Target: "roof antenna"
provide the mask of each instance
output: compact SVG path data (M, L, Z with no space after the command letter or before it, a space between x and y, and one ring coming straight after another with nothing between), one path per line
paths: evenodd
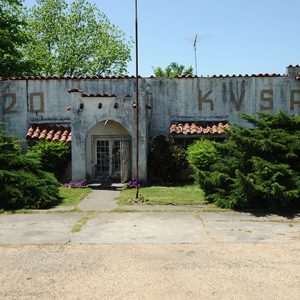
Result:
M195 58L195 75L197 75L197 46L196 48L197 44L197 34L196 34L193 46L194 46Z

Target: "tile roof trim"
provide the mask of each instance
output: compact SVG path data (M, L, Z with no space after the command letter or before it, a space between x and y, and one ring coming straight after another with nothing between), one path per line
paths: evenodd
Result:
M104 94L96 93L97 94L92 93L88 94L83 92L83 91L76 88L71 88L73 89L68 89L68 92L71 93L81 93L81 96L84 97L96 97L113 98L117 98L119 97L115 94L111 94L103 93ZM122 98L124 98L128 99L132 97L128 94L127 95Z
M113 75L111 76L19 76L5 77L1 77L0 75L0 81L13 80L63 80L92 79L135 79L136 77L137 76L121 75ZM139 78L143 78L140 76L139 74Z
M71 143L72 139L71 127L69 126L60 125L56 124L49 124L45 123L41 124L35 123L37 124L31 124L27 131L26 138L26 140L40 140L57 141L69 143Z
M124 76L35 76L13 77L0 77L0 81L17 80L74 80L89 79L87 80L96 79L135 79L135 76L130 76L126 75ZM234 78L239 77L243 78L248 77L285 77L288 75L282 74L275 74L277 73L270 74L266 73L266 74L259 73L261 74L256 74L248 75L250 74L241 75L243 74L235 75L236 74L230 75L221 75L223 74L217 75L208 76L186 75L180 75L173 78L169 77L157 77L153 76L147 77L143 77L139 76L139 78L150 79L185 79L208 78ZM299 67L298 65L294 67Z
M201 136L205 135L218 136L224 136L225 130L229 128L229 124L228 121L195 121L181 122L183 121L177 122L172 122L169 129L169 133L174 136Z

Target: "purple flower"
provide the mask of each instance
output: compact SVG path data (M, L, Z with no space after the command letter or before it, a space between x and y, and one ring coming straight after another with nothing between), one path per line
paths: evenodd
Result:
M141 187L148 186L148 183L146 181L140 180L138 183L136 179L137 178L132 178L128 183L127 185L130 189L131 188Z
M86 187L86 182L83 180L75 181L77 180L71 180L71 181L63 185L66 187L71 188L82 188Z

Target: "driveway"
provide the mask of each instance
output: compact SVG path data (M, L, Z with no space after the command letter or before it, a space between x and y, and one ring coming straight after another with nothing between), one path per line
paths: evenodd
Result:
M292 243L300 241L300 216L290 219L274 215L259 217L254 216L249 213L225 212L214 213L197 211L189 212L145 212L123 213L108 212L104 213L99 212L91 213L84 212L74 213L47 213L0 215L0 244L45 244L70 243L74 244L91 243L95 244L112 243L198 243L207 243L216 242L220 243L233 242L258 243L256 242Z
M188 212L160 211L153 212L145 211L126 213L108 212L57 212L49 211L45 213L0 215L0 299L168 299L300 299L300 217L288 218L272 215L258 217L248 213L226 212L204 212L196 209Z

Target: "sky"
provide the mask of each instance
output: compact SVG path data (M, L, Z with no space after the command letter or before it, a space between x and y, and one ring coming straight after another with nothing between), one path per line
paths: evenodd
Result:
M139 75L144 76L153 76L153 67L160 66L164 68L171 62L175 62L188 66L193 66L195 74L195 54L193 44L197 33L197 75L202 76L244 74L275 73L284 74L286 66L300 64L300 24L299 20L300 0L191 0L138 0L139 54ZM128 39L135 36L135 0L90 0L107 16L110 21L124 31ZM135 75L135 48L133 44L132 53L132 60L127 67L129 75ZM33 0L25 0L25 6L31 6L36 2Z

